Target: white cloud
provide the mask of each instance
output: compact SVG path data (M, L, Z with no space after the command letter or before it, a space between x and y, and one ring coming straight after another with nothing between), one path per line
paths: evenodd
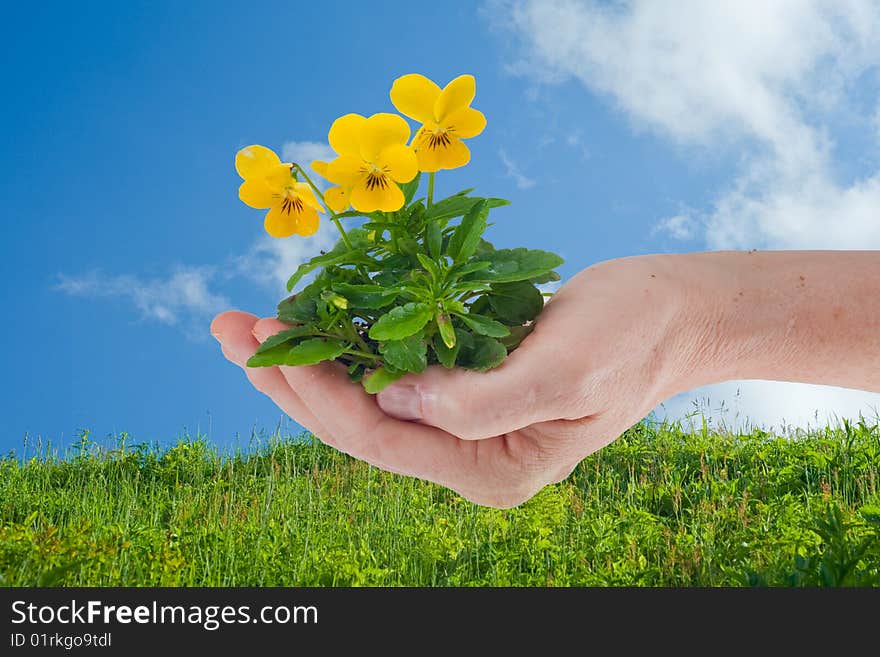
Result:
M651 233L666 232L675 239L683 241L693 239L695 235L695 222L692 216L688 214L679 214L660 221L655 227Z
M822 119L835 109L847 105L851 86L867 70L880 64L880 5L866 0L777 0L773 2L726 3L689 0L661 3L645 0L619 4L544 0L506 5L507 12L496 12L525 45L527 53L513 67L547 84L574 77L596 93L611 97L631 118L635 127L649 129L682 144L739 150L743 170L731 188L722 192L712 207L700 217L707 243L714 248L777 247L880 248L880 223L875 219L880 202L880 172L846 184L836 180L829 126ZM865 117L866 131L873 117Z
M513 179L518 189L527 189L531 188L535 185L535 181L524 174L519 167L517 163L513 161L504 149L499 149L498 155L505 169L505 176Z
M802 428L822 426L844 418L857 419L861 415L870 421L877 419L880 412L880 396L872 393L834 387L749 380L724 383L697 389L669 400L653 412L656 418L682 419L694 415L698 427L703 415L714 424L735 430L753 426L779 430L795 427Z
M657 228L682 239L701 238L710 248L880 248L880 171L869 171L856 179L843 177L841 163L836 160L833 117L841 113L855 118L857 128L874 137L879 114L859 112L857 96L870 92L877 98L877 78L864 75L880 66L880 4L867 0L783 0L730 3L683 0L663 2L643 0L621 3L536 0L492 3L488 15L516 38L521 57L510 68L544 85L574 79L617 105L629 118L634 129L651 131L679 145L735 154L739 168L731 186L721 190L709 208L661 220ZM831 410L849 416L880 406L880 395L815 386L765 382L734 382L695 391L671 401L668 407L682 411L695 396L729 400L738 389L742 415L766 424L798 423ZM866 147L875 147L873 138L863 140Z
M129 302L138 310L142 318L180 327L191 337L207 335L204 320L233 306L228 299L212 290L213 286L235 279L243 279L254 282L278 295L286 293L286 282L297 266L324 250L331 249L339 237L335 227L323 214L319 229L313 236L276 239L262 233L242 254L230 256L225 267L179 267L166 277L147 279L130 274L112 275L94 271L78 276L60 275L55 288L72 296L117 299ZM336 156L327 144L290 141L282 146L282 160L298 163L305 167L314 183L322 190L327 182L311 171L309 165L313 160L331 160Z
M323 251L329 250L335 244L339 237L335 227L329 220L322 218L319 229L314 235L304 238L296 236L285 239L276 239L264 234L254 243L246 253L233 259L233 273L254 281L270 288L275 292L281 293L286 292L286 282L299 265Z
M95 271L79 276L60 275L55 288L72 296L95 298L112 298L125 300L133 305L143 318L152 319L168 325L180 325L191 335L197 334L205 328L199 324L199 330L192 330L191 322L203 319L229 307L229 300L210 291L209 284L215 276L213 268L181 267L165 278L145 279L130 275L108 275Z

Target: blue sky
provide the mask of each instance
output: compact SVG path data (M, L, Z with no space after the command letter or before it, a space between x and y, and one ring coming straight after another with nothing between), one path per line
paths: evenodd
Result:
M213 312L229 307L270 315L293 263L326 243L329 234L273 245L263 233L261 214L239 203L233 157L237 148L257 142L298 157L321 152L330 122L344 113L392 111L387 92L395 76L418 71L443 84L461 72L477 78L476 106L489 117L486 131L471 142L472 164L438 178L439 194L475 185L480 192L510 198L514 205L497 211L491 237L497 244L551 249L566 257L565 277L598 260L632 254L717 248L880 248L880 114L877 107L880 11L870 3L840 4L806 0L728 15L713 3L634 3L624 6L571 2L319 3L54 3L8 8L0 33L5 69L0 187L4 214L0 261L7 321L2 324L4 380L0 385L0 450L18 448L25 434L63 444L85 427L96 437L127 430L135 440L166 441L199 428L224 445L256 427L274 428L282 414L225 361L207 329ZM853 415L879 404L877 395L752 382L710 388L671 401L668 412L684 414L694 398L709 398L762 422L801 421L815 411Z

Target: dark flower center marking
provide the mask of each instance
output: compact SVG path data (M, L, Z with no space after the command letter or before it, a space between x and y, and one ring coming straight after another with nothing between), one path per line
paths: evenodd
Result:
M378 188L379 189L384 190L388 187L389 183L387 175L388 167L384 167L381 169L374 167L368 171L362 168L362 172L366 173L366 183L367 190L372 191Z
M450 145L452 140L445 130L438 133L428 133L424 141L427 141L428 146L432 151L440 148L445 148Z
M293 212L298 214L303 211L303 201L298 197L292 198L286 197L282 203L281 212L289 215Z

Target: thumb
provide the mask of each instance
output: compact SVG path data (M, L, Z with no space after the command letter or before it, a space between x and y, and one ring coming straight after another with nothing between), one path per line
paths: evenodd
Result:
M565 377L558 371L551 371L542 363L537 351L528 349L525 345L512 353L502 365L486 372L479 372L433 366L421 374L407 375L378 393L377 402L385 413L401 420L415 420L444 430L463 439L476 440L498 436L536 423L563 417L569 396L566 392L575 388L566 384Z

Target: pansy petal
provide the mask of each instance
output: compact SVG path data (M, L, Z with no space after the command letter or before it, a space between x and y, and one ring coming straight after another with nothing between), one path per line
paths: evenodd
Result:
M448 143L431 146L427 140L423 141L417 152L419 170L425 172L433 172L446 169L454 169L466 165L470 159L470 152L468 148L460 139L452 138Z
M264 227L267 233L272 236L278 238L288 237L296 232L297 220L295 216L291 214L291 205L279 202L269 210L264 221Z
M261 145L250 145L238 151L235 158L235 166L237 171L242 178L247 179L264 175L267 170L274 166L281 164L281 160L275 152Z
M367 119L361 115L352 113L343 116L335 120L329 131L328 138L330 145L337 154L342 155L359 156L360 150L359 148L361 132Z
M361 181L353 187L351 194L351 204L357 211L366 213L378 210L389 212L399 210L405 202L405 198L399 186L387 178L384 185L376 185L370 188L367 187L366 181Z
M259 179L247 179L239 186L239 198L247 205L253 208L262 209L271 207L275 203L278 198L278 194L274 193L265 182Z
M461 75L453 80L445 87L437 98L434 107L434 114L437 121L442 123L445 118L451 114L470 105L475 96L475 78L471 75Z
M296 225L295 232L302 236L309 236L315 233L319 226L319 218L317 212L309 206L305 206L300 212L296 214Z
M324 210L310 186L306 183L300 182L295 182L293 187L296 194L303 202L317 211L323 213Z
M346 156L340 156L328 164L327 171L325 177L330 181L338 185L345 186L352 186L358 179L363 177L364 164L360 157Z
M460 138L466 138L475 137L483 131L486 125L486 119L482 112L469 107L465 107L452 113L445 119L443 127L456 136Z
M289 164L278 164L268 169L265 173L263 179L268 186L275 191L281 191L285 186L289 186L292 180L291 167Z
M414 152L411 148L401 144L394 144L383 149L377 160L377 164L387 172L387 175L397 182L404 183L411 181L418 172L418 162Z
M340 213L346 211L349 206L349 197L350 189L339 187L331 187L324 192L324 199L326 204L335 212Z
M390 145L397 144L405 144L409 138L411 130L408 123L399 115L387 113L379 113L371 116L366 122L361 134L360 151L362 159L370 163L375 162L380 152Z
M279 192L286 187L290 187L290 183L293 182L293 177L291 174L291 168L289 164L278 164L267 171L263 179L272 190Z
M329 164L323 161L313 161L310 166L317 173L323 177L326 178L327 171Z
M393 84L390 93L391 102L399 112L415 120L426 123L433 119L433 112L435 103L441 92L439 86L425 76L418 74L408 74L396 79Z

